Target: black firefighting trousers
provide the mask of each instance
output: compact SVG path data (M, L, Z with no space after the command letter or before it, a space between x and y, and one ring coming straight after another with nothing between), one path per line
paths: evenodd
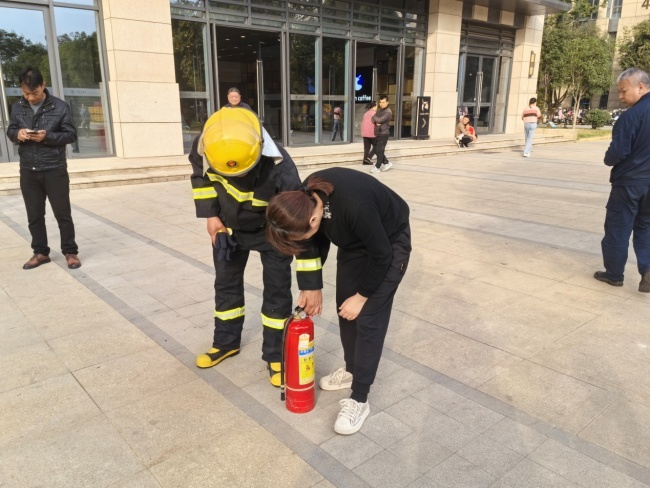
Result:
M356 319L351 321L339 317L340 333L344 354L346 370L353 374L352 390L362 394L368 393L376 375L391 314L394 296L407 269L411 251L410 228L407 227L393 244L393 258L386 276L376 291L369 297ZM337 256L336 296L337 310L346 299L356 294L366 268L368 259L367 253L346 251L339 248Z
M263 302L261 311L263 331L262 360L269 362L281 362L282 337L285 319L290 316L292 309L291 280L291 267L292 257L283 255L274 250L267 242L240 243L241 236L235 236L238 244L229 261L217 261L218 250L213 248L213 258L216 272L215 283L215 322L213 348L227 351L240 348L242 331L245 317L244 272L251 250L259 251L263 270Z

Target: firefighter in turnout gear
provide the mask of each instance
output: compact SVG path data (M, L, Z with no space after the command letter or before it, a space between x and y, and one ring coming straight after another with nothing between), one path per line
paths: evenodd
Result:
M280 254L269 244L264 234L265 212L271 197L280 192L298 189L301 183L294 162L284 148L276 144L261 125L255 113L244 108L224 107L209 118L201 134L195 139L189 157L193 170L191 180L197 217L207 219L207 229L212 241L214 266L216 271L215 286L214 334L212 347L208 352L197 357L196 365L201 368L209 368L229 357L239 354L245 314L244 285L244 271L251 250L260 253L263 269L263 301L261 311L263 330L262 359L267 362L271 383L279 387L282 338L285 321L292 313L291 268L292 257ZM322 284L320 260L306 254L297 258L297 277L301 295L298 301L312 311L321 312L320 291Z

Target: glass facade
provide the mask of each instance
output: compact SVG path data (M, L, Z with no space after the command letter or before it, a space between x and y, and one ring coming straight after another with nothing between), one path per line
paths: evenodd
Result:
M494 27L464 21L461 30L461 40L458 76L458 114L468 114L477 134L504 133L507 110L507 99L514 47L515 29Z
M20 73L28 66L38 67L43 74L49 91L69 104L78 133L78 141L69 148L69 158L109 155L112 149L105 80L97 2L93 0L66 1L70 6L58 6L52 0L35 3L0 3L0 84L0 162L17 161L17 152L12 143L6 138L5 129L9 121L11 105L22 96L18 80Z
M422 94L426 35L426 2L395 0L360 2L344 0L170 0L177 82L182 85L199 78L206 83L200 90L181 88L181 103L187 151L199 126L197 102L206 108L208 115L227 102L226 94L229 87L239 87L243 100L256 112L273 138L289 146L343 143L360 140L359 126L366 104L381 94L387 94L394 114L391 131L395 137L411 137L416 97ZM186 43L192 35L196 41L191 45Z

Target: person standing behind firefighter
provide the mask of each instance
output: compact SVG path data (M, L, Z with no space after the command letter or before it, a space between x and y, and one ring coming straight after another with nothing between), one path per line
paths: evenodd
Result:
M375 127L375 152L377 155L377 161L374 166L369 172L376 173L380 171L388 171L393 165L385 158L385 151L390 133L390 122L392 118L392 112L388 105L388 97L384 95L379 97L379 107L376 113L371 119Z
M261 126L256 114L242 107L224 107L209 118L201 134L195 139L189 157L193 171L191 178L197 217L206 219L208 233L213 244L213 259L216 272L215 286L214 336L211 350L196 357L196 365L200 368L213 367L225 359L237 355L241 346L241 336L245 317L244 272L251 251L259 251L263 269L263 300L261 310L261 320L263 328L262 359L267 363L271 384L280 387L280 369L282 338L285 320L290 316L293 306L291 290L291 257L280 254L269 244L264 234L265 212L268 202L276 193L299 188L300 181L294 162L284 148L276 144ZM298 302L312 313L320 313L322 280L313 261L306 261L298 257L297 264L298 285L302 291Z
M267 224L266 233L269 241L278 251L288 255L313 252L324 265L331 243L337 246L336 300L345 366L320 379L319 385L321 389L330 391L351 388L351 397L340 401L340 409L333 429L338 433L348 435L357 432L370 412L368 396L376 375L391 314L394 295L407 269L411 250L409 208L406 202L392 190L369 175L348 168L331 168L314 173L305 180L300 190L281 193L272 198L267 209Z

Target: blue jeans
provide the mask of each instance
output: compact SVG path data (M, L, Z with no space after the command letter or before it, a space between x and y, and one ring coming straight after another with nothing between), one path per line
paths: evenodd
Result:
M633 246L637 259L637 266L640 274L650 270L650 186L616 186L612 187L607 206L605 225L605 235L601 243L603 258L607 277L613 280L622 281L624 277L624 270L627 259L630 235L633 234Z
M530 122L525 124L525 141L524 154L529 154L532 150L532 146L534 134L537 127L537 122Z

